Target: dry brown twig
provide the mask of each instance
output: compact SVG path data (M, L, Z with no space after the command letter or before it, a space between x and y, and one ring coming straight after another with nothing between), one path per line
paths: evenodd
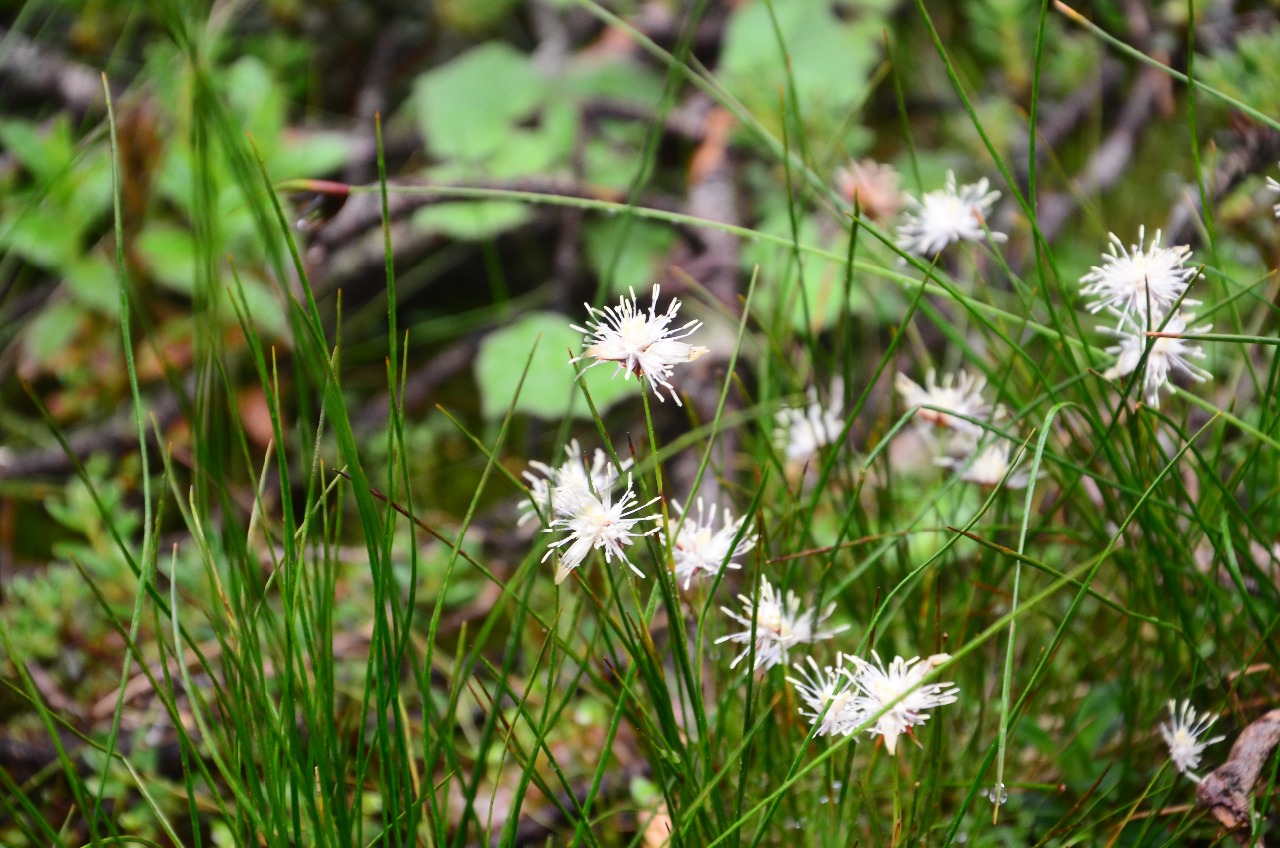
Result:
M1251 821L1249 796L1263 766L1280 739L1280 708L1266 713L1246 727L1233 745L1226 762L1210 773L1198 784L1196 792L1197 803L1205 808L1227 829L1232 831L1238 845L1249 844L1252 829L1246 827ZM1260 848L1263 844L1260 835L1254 845Z

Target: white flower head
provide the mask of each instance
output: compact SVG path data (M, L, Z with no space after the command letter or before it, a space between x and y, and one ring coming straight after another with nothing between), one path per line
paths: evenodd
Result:
M792 590L783 594L775 590L767 578L762 578L758 607L748 595L738 595L745 614L740 615L725 607L720 607L729 617L744 626L745 630L722 637L715 643L732 642L743 643L747 646L731 663L732 669L751 654L754 630L755 669L765 669L786 662L788 649L802 643L810 643L827 639L847 629L849 625L843 625L827 630L821 628L834 611L835 604L831 603L820 610L804 608L798 596Z
M564 447L568 460L557 468L534 460L529 463L530 468L521 475L529 482L530 499L522 503L518 525L522 525L537 515L535 504L539 507L550 505L552 518L568 516L577 510L577 505L584 495L599 494L613 490L620 480L617 470L603 450L597 447L588 468L585 455L575 438ZM633 461L629 458L621 462L623 470L629 469Z
M888 753L895 754L898 737L914 726L922 724L930 717L925 711L956 702L959 691L952 683L922 684L923 678L935 668L951 659L948 654L937 654L920 661L918 657L907 660L897 656L886 669L876 652L872 651L874 664L856 656L851 658L856 665L851 679L859 694L857 703L864 716L863 721L879 715L867 730L873 735L881 735Z
M784 407L775 413L774 443L785 451L786 460L791 464L800 465L811 459L821 447L834 443L840 436L844 427L843 412L843 382L837 378L832 385L829 404L823 404L819 399L815 388L811 386L807 393L808 403L804 408Z
M994 203L1001 195L1000 191L989 190L989 181L985 178L957 189L954 172L948 170L945 189L927 192L919 201L908 195L906 202L912 211L906 212L897 232L897 244L905 251L925 256L935 256L950 244L959 241L980 241L987 237L989 229L983 229ZM992 241L1001 242L1008 240L1004 234L990 231Z
M837 169L835 173L836 186L841 196L851 204L856 204L862 215L873 220L882 221L893 218L901 207L904 198L899 188L899 175L891 165L878 163L870 159L852 161L846 166Z
M1191 253L1189 246L1160 247L1161 231L1157 231L1149 248L1145 248L1145 228L1140 226L1138 243L1126 249L1120 239L1113 233L1109 234L1110 254L1103 254L1103 264L1092 268L1081 280L1083 296L1094 299L1086 306L1090 312L1096 313L1105 309L1118 314L1121 323L1132 315L1138 324L1154 328L1183 295L1188 287L1199 275L1198 269L1184 266ZM1198 305L1198 301L1182 299L1184 305Z
M895 388L909 406L917 407L913 416L918 424L976 435L982 432L981 426L957 415L977 419L988 419L992 413L992 407L983 397L981 392L986 384L986 378L980 374L971 376L962 370L953 374L944 374L940 384L933 369L926 374L924 388L900 372L895 378Z
M1118 339L1118 344L1106 348L1107 352L1117 356L1117 362L1103 374L1106 379L1128 376L1137 368L1145 351L1150 346L1142 379L1144 401L1150 406L1159 407L1161 388L1169 389L1171 372L1180 372L1196 382L1203 382L1211 378L1211 374L1190 360L1205 358L1204 350L1195 343L1180 338L1163 336L1147 337L1145 328L1136 325L1131 321L1123 321L1117 329L1103 328ZM1195 316L1178 312L1169 317L1159 331L1170 334L1207 333L1213 325L1207 324L1188 330L1187 325Z
M655 498L644 504L637 504L632 488L632 480L629 473L626 489L615 503L611 491L607 490L597 493L588 492L573 504L573 512L556 519L544 532L568 531L568 535L552 543L542 561L557 553L559 560L555 583L562 583L573 569L579 566L593 549L602 549L607 563L616 556L640 576L645 576L627 557L624 548L632 543L633 537L648 535L658 531L658 526L644 531L634 530L636 525L645 521L661 521L660 515L631 517L659 499ZM562 551L556 549L569 546Z
M633 374L648 380L659 401L664 399L658 387L665 388L677 405L683 405L669 380L675 364L691 362L709 351L706 347L696 346L681 341L702 326L702 321L693 320L674 330L670 325L681 305L679 298L673 298L664 314L656 313L660 285L654 284L651 305L647 314L639 309L633 288L630 299L621 296L618 306L599 309L586 304L590 316L599 316L598 320L588 321L586 328L571 324L573 329L586 335L584 353L571 361L575 363L588 358L595 359L585 370L603 362L617 363L614 376L622 371L626 380Z
M854 685L852 675L843 665L845 657L839 654L835 666L827 666L821 669L811 657L806 657L807 669L800 663L794 664L798 676L786 678L794 685L804 703L799 710L802 716L808 719L810 724L816 726L815 736L850 736L868 717L860 706L858 690Z
M751 532L744 533L735 546L734 540L742 526L745 516L735 521L727 508L722 511L722 523L719 529L715 527L717 507L714 503L706 510L702 497L696 499L696 513L687 513L678 501L673 502L674 510L682 517L670 519L674 534L671 544L676 579L683 580L683 588L687 591L694 576L703 575L713 577L723 569L737 569L741 567L734 559L744 555L756 545L757 537Z
M1201 755L1206 747L1224 740L1224 735L1201 741L1199 737L1209 730L1217 719L1207 714L1199 715L1189 701L1177 702L1170 700L1168 704L1171 720L1160 725L1160 731L1169 750L1170 758L1179 772L1183 773L1196 782L1201 778L1191 771L1199 767Z
M934 461L938 465L960 470L960 479L987 488L993 488L1003 483L1006 489L1024 489L1030 481L1030 472L1026 468L1010 472L1011 467L1010 454L1011 444L1007 441L1002 440L981 446L976 446L968 457L942 457ZM1013 463L1014 467L1022 461L1020 457Z
M1267 177L1267 187L1274 192L1280 193L1280 182L1271 177ZM1280 203L1278 203L1273 206L1273 211L1276 217L1280 219Z

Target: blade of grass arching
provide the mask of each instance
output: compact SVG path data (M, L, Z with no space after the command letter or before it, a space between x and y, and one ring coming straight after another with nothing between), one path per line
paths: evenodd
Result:
M681 226L711 229L739 236L747 241L772 244L789 250L794 245L791 238L685 214L640 206L632 207L606 200L514 190L460 186L433 185L429 186L390 186L390 193L465 199L498 199L555 206L565 206L607 213L628 211L635 216ZM1026 320L1024 315L982 301L957 290L944 288L935 282L926 283L926 293L945 297L992 318L999 318L1013 324ZM863 260L854 262L855 270L871 277L881 278L912 294L920 283L918 278L891 267ZM1082 349L1088 342L1069 336L1064 338L1058 328L1027 320L1027 332ZM808 255L843 265L848 261L846 254L803 243L798 248ZM895 246L892 238L863 220L860 227L886 246ZM918 257L897 252L913 268L923 273L929 269ZM277 187L282 190L298 183L282 182ZM364 193L353 186L352 194Z
M114 230L116 246L116 274L120 307L120 324L122 344L137 430L143 505L141 569L129 630L131 641L136 641L148 587L154 576L156 557L152 536L153 521L149 453L146 438L145 415L133 353L133 343L130 327L130 306L125 263L120 169L116 119L110 89L104 72L102 79L106 102L110 140ZM119 691L107 739L108 754L115 751L124 703L125 686L131 674L132 654L126 651L121 670ZM92 818L105 814L101 806L109 771L104 768L94 800L94 807L87 813Z

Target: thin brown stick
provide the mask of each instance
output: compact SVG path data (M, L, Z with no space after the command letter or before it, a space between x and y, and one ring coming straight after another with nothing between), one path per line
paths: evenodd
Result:
M1247 726L1237 739L1231 750L1226 762L1204 777L1196 789L1197 803L1206 808L1227 829L1233 831L1237 844L1247 844L1251 835L1246 827L1251 821L1249 796L1263 766L1280 739L1280 708L1268 712Z

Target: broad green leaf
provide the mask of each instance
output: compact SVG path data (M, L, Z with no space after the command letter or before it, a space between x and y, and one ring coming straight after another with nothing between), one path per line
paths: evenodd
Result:
M505 44L492 42L476 48L422 76L418 81L414 99L428 149L437 157L475 162L483 161L506 143L509 131L520 122L532 116L544 97L546 84L528 56Z
M463 240L483 240L522 225L531 217L531 211L526 204L506 201L469 201L428 206L413 214L413 225L429 232L436 232Z
M659 273L675 239L675 234L670 226L637 219L626 221L617 217L591 220L584 231L585 255L593 270L602 278L613 272L608 279L608 290L614 294L625 293L628 289L647 290Z
M480 389L482 412L487 418L498 418L506 414L518 386L524 364L534 350L527 377L515 405L515 411L557 421L566 415L589 417L589 410L574 379L577 371L588 363L569 364L570 350L576 356L582 347L583 335L570 328L570 322L562 314L533 313L489 334L483 342L475 364L475 376ZM635 377L625 381L622 374L611 380L616 368L610 363L587 370L585 377L593 402L600 411L637 392L639 384Z

